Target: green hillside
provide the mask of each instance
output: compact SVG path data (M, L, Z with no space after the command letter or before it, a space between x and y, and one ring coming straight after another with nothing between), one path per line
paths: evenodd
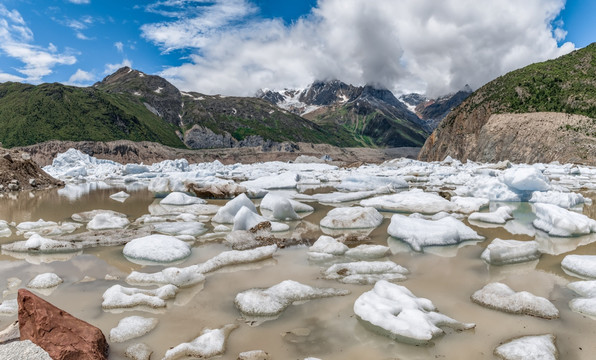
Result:
M165 122L148 110L141 103L131 100L128 94L112 94L92 88L82 88L62 85L57 83L34 86L20 83L7 82L0 84L0 142L6 147L29 145L49 140L74 140L108 141L123 139L138 141L153 141L176 147L185 147L175 133L175 127Z

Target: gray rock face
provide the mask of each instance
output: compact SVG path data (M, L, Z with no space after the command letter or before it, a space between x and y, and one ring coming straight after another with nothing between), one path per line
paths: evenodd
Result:
M52 360L48 353L38 346L29 340L23 341L17 341L9 343L4 345L0 345L0 359L7 360L21 360L25 359L30 360Z
M186 132L184 136L184 143L189 147L193 149L229 148L233 147L238 142L229 133L219 134L214 133L213 131L205 127L198 125L194 125L191 129Z

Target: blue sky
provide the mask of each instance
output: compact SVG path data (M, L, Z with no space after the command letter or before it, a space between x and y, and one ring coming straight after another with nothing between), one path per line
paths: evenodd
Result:
M249 95L261 87L299 87L316 79L335 78L356 84L373 83L398 92L412 90L433 93L453 91L469 82L475 88L507 71L533 62L555 57L596 41L596 31L592 19L596 13L596 4L591 1L536 0L519 4L517 0L462 1L404 0L299 0L286 1L266 0L44 0L0 0L0 81L59 82L83 86L92 84L125 64L147 73L163 75L183 89L209 93Z

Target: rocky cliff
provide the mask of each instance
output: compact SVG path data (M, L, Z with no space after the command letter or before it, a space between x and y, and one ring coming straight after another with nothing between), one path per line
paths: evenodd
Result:
M443 160L447 155L461 160L488 161L510 160L520 162L544 162L557 161L596 164L596 43L556 59L531 65L497 78L476 91L444 119L426 142L418 157L424 161Z

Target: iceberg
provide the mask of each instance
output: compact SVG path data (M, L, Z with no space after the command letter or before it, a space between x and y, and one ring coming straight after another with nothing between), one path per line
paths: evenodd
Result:
M182 343L166 351L163 360L175 360L183 357L206 358L211 358L225 353L225 345L230 333L239 326L235 324L228 324L219 329L204 329L199 337L188 343Z
M334 229L352 229L375 228L382 224L383 216L374 207L358 207L343 207L330 210L325 217L321 220L320 225L323 227Z
M566 255L561 262L561 266L564 271L572 276L574 276L585 279L596 279L596 255Z
M158 325L158 318L147 318L139 316L129 316L121 319L116 327L111 329L109 334L111 342L122 342L142 336L153 330Z
M473 221L477 221L498 224L505 224L508 220L513 219L512 210L508 207L504 206L499 208L495 211L486 213L478 212L473 213L469 215L468 220Z
M555 345L555 336L551 334L545 334L547 335L525 336L508 341L496 348L494 352L495 355L504 360L558 360L558 351Z
M541 255L538 243L534 241L503 240L496 237L487 247L482 253L481 256L482 260L491 265L505 265L531 261L539 259Z
M242 207L246 207L251 211L256 214L257 211L255 206L249 198L243 193L226 203L227 204L219 209L211 221L218 223L234 223L234 218L238 212Z
M150 235L144 237L138 238L131 241L126 244L123 249L123 254L130 259L141 260L160 263L165 263L177 261L188 257L191 253L190 247L187 243L172 236L160 235Z
M534 227L544 231L553 236L567 237L581 235L585 235L596 231L596 220L590 219L586 215L580 214L567 210L555 205L549 204L536 203L534 206L536 218L533 222Z
M493 309L514 314L520 314L533 316L548 319L554 319L559 317L559 311L550 301L545 298L536 296L526 291L516 292L503 283L495 282L487 285L474 293L471 297L472 301L480 305Z
M357 262L334 264L324 271L323 277L327 279L337 280L340 282L350 284L373 284L380 280L395 281L401 281L406 279L406 275L410 272L407 269L390 261L359 261Z
M114 285L106 290L103 295L102 308L107 310L131 308L139 306L145 306L151 308L162 308L167 306L165 300L170 299L175 297L178 290L176 286L168 284L153 290L147 289L129 288L118 285Z

